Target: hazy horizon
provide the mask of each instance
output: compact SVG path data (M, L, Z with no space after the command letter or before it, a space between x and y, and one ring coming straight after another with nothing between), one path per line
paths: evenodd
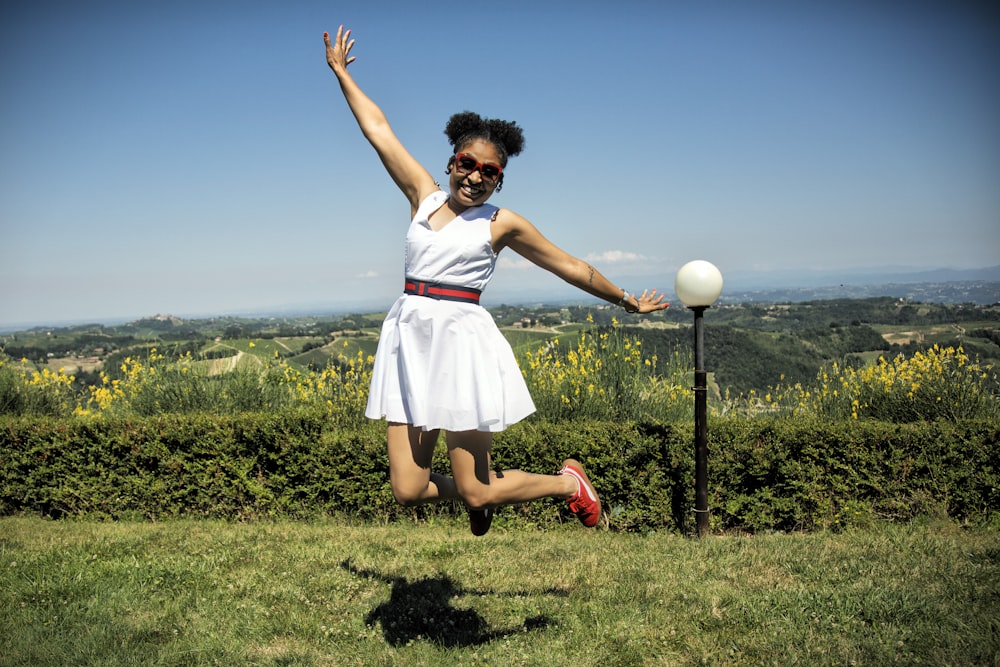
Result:
M734 295L756 294L760 295L787 290L819 290L845 288L843 298L863 298L851 295L858 291L849 288L884 287L888 285L955 284L971 282L988 282L997 286L996 301L1000 301L1000 265L978 269L957 270L948 268L922 269L915 267L897 267L895 271L881 273L871 269L859 269L841 272L815 271L810 275L801 271L777 272L761 272L723 276L725 285L719 302L733 301ZM42 327L55 328L88 324L117 325L158 316L171 316L183 319L201 319L239 317L323 316L386 311L398 294L387 294L380 300L365 296L355 300L302 302L294 300L231 310L224 309L197 311L164 311L160 310L19 322L0 321L0 334ZM491 284L484 293L483 305L488 308L502 304L528 306L536 304L585 303L601 301L557 280L555 286L537 285L530 289L506 288L495 289L496 285ZM673 307L683 307L674 294L672 278L663 275L665 285L663 289L669 294Z

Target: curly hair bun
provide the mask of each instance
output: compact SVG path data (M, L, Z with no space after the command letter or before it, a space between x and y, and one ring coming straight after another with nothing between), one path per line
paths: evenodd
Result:
M516 122L497 119L486 119L473 112L466 111L452 115L448 121L444 131L453 149L458 150L473 140L480 139L490 142L496 146L505 166L508 158L518 155L524 149L524 137L523 132Z

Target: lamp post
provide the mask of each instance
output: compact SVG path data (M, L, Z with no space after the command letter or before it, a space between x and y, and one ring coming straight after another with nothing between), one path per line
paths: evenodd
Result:
M707 470L707 373L704 367L704 345L703 312L714 303L721 293L724 282L719 269L709 262L702 260L694 260L680 267L675 280L675 291L683 304L694 312L694 333L695 361L694 381L695 405L695 505L697 532L699 537L704 537L709 531L709 520Z

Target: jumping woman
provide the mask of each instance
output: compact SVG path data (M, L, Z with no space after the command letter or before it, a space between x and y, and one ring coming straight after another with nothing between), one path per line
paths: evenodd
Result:
M593 267L558 248L524 217L486 202L503 185L508 159L522 152L525 137L515 122L483 118L468 111L450 117L444 130L453 149L445 164L448 181L446 189L403 147L380 108L359 88L347 68L353 61L351 32L341 26L333 40L324 32L327 61L362 132L409 203L411 221L407 232L403 294L392 304L381 329L365 416L388 421L387 444L391 484L396 500L406 506L459 498L468 507L472 532L480 536L488 531L495 507L548 497L563 498L585 527L598 524L602 505L581 464L569 458L555 475L534 474L518 470L491 471L492 436L536 410L513 353L489 312L479 304L480 295L491 279L499 253L507 248L587 293L619 305L631 313L648 313L668 307L654 289L636 296L616 286ZM445 431L453 478L430 471L433 453L441 431Z

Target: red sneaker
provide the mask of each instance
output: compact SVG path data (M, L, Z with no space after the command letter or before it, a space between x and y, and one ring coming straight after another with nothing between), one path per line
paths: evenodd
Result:
M474 536L479 536L485 535L489 530L494 516L494 509L489 508L478 510L469 509L470 529Z
M578 481L579 486L578 490L568 501L571 510L587 528L596 526L600 518L601 510L601 504L597 493L590 482L580 463L573 459L565 459L562 469L556 474L569 474Z

